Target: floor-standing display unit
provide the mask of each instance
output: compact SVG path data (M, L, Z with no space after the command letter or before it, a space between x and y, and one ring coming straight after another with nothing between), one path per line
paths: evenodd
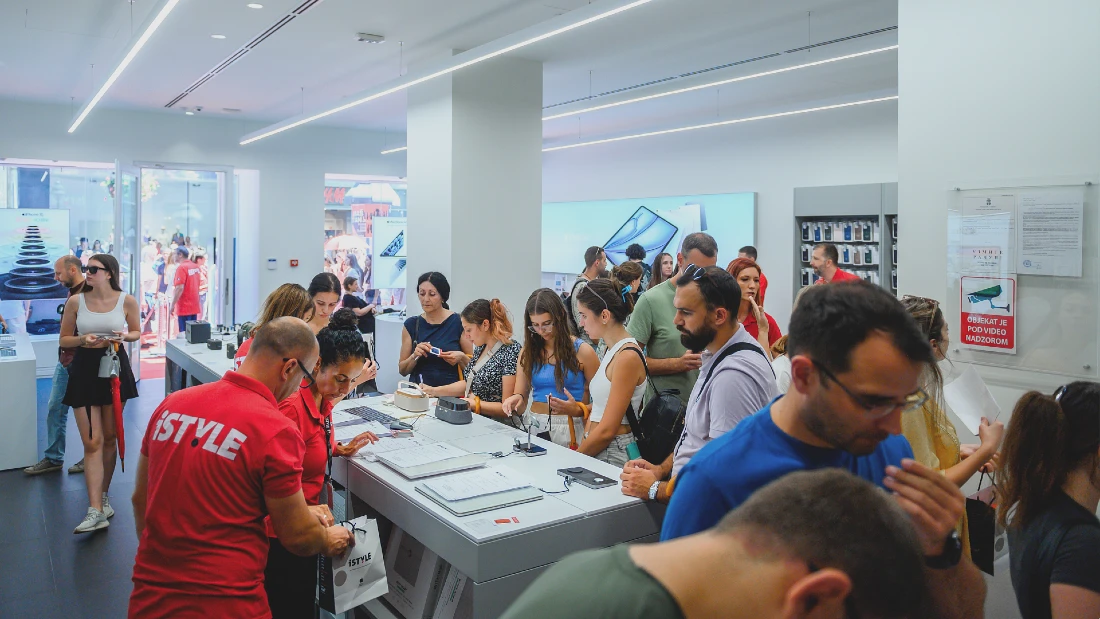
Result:
M802 287L814 284L817 278L810 263L814 245L830 242L838 247L839 267L896 293L896 255L897 183L878 183L873 184L798 188L794 189L795 231L795 244L798 254L795 260L794 285L795 295Z
M37 462L37 403L35 386L36 358L29 335L21 333L0 335L0 393L4 393L4 403L0 407L0 422L5 430L0 435L0 471L29 466Z

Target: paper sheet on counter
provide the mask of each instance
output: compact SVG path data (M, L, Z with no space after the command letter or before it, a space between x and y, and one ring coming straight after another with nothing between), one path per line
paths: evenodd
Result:
M448 501L458 501L532 486L531 482L519 475L503 469L483 469L474 471L437 477L425 482L425 486Z
M964 423L967 428L972 434L977 435L982 417L988 419L991 423L997 420L1001 414L1001 410L984 382L973 365L969 365L958 378L944 387L944 398L947 404L952 410Z
M450 459L469 455L469 452L446 443L436 443L428 445L404 448L386 452L384 457L385 461L397 467L408 468L439 462Z
M341 426L334 428L337 442L344 442L349 441L364 432L372 432L380 437L392 435L392 431L387 427L376 421L364 421L359 424Z
M356 457L372 462L378 462L377 454L414 447L420 447L433 444L435 441L424 436L415 436L407 438L383 438L377 443L365 447L359 451Z

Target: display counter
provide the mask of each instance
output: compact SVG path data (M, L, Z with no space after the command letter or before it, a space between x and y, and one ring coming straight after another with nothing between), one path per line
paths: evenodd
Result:
M398 364L401 346L401 334L405 317L398 313L377 315L375 330L375 359L379 367L376 382L379 391L385 393L392 393L396 390L398 382L405 379L398 372Z
M414 489L425 480L408 480L385 465L358 457L334 460L333 477L375 514L385 517L467 576L472 583L473 618L496 618L548 567L571 552L631 542L653 542L658 538L664 508L622 495L619 485L594 490L574 483L567 493L547 494L563 490L563 479L556 470L579 466L617 480L621 469L536 437L533 441L549 450L545 456L528 457L512 452L515 437L527 441L527 434L476 414L469 425L451 425L427 415L417 420L415 435L450 444L473 453L508 453L504 458L487 458L487 467L504 467L524 476L545 493L541 500L462 517L455 516ZM396 418L409 415L381 398L342 401L334 410L367 404ZM375 616L389 616L377 601L367 607ZM349 512L357 502L350 501Z
M38 428L36 374L36 358L34 346L26 332L0 337L0 371L0 391L3 395L4 404L0 408L0 425L5 429L0 435L0 470L4 470L32 466L37 460L37 444Z
M165 395L189 386L217 381L228 371L233 369L233 359L228 357L225 344L229 342L235 342L235 336L227 336L221 350L210 350L206 344L190 344L183 338L170 339L166 343Z
M569 553L623 543L650 542L658 540L664 508L623 495L618 485L595 490L574 483L566 493L558 468L582 467L617 480L619 468L535 437L532 441L548 450L544 456L528 457L511 451L516 438L527 441L527 435L509 426L475 415L469 425L451 425L426 414L415 421L414 434L419 438L448 443L472 453L504 453L503 459L486 455L487 467L505 467L527 478L545 493L541 500L462 517L455 516L414 489L424 480L410 481L385 465L358 457L333 459L333 479L348 490L347 517L357 517L356 506L366 505L371 516L386 518L467 576L471 583L473 618L496 618L546 569ZM168 342L167 358L185 374L184 384L204 383L219 379L233 365L223 351L209 351L205 345L187 344L183 339ZM394 417L406 417L410 414L391 405L385 397L350 399L337 404L336 411L358 406L369 406ZM377 600L367 604L367 610L376 617L395 617Z

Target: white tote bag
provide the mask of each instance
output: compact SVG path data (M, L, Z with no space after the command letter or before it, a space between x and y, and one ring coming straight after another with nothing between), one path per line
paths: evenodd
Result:
M387 593L388 587L385 565L381 550L377 522L365 515L337 526L344 526L352 530L355 538L355 545L342 557L328 557L321 555L319 559L319 576L318 603L321 608L333 614L343 613Z

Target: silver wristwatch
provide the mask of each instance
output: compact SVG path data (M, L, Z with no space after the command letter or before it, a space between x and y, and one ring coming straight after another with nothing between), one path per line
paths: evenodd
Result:
M651 501L655 501L658 493L660 481L655 481L649 489L648 494L648 499Z

